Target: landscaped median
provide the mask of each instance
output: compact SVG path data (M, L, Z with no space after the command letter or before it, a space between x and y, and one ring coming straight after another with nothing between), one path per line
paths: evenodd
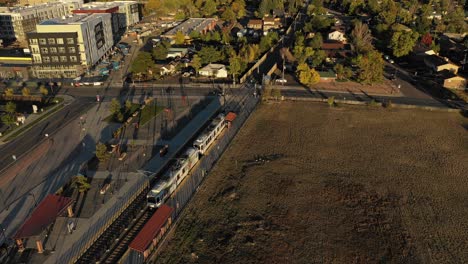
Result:
M51 102L46 105L44 105L38 113L34 114L30 114L29 118L33 117L33 119L30 123L26 118L26 124L24 125L17 126L12 123L11 128L4 132L1 138L4 143L11 140L22 134L32 128L32 127L58 111L64 106L63 101L64 103L64 98L60 97L56 97L47 101Z

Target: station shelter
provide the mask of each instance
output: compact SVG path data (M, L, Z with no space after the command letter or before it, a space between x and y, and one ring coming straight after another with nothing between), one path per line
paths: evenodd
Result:
M163 205L157 209L157 210L131 243L129 246L130 250L128 259L130 262L128 263L142 263L148 259L155 250L160 242L164 235L172 224L172 216L174 209L166 205Z
M72 207L73 203L73 199L55 194L48 194L34 210L27 220L25 221L13 237L17 245L20 252L25 250L26 245L35 243L25 243L30 240L34 240L39 254L44 252L43 240L47 237L47 233L57 218L67 212L68 217L73 217L73 212Z

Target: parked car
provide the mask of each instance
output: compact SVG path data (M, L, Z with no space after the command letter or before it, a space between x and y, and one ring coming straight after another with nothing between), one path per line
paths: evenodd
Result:
M160 157L161 157L165 156L168 152L169 148L169 145L165 144L167 145L165 145L160 149L159 154L160 152Z
M281 79L276 79L275 82L285 84L283 83L287 83L287 80L283 78L279 78Z

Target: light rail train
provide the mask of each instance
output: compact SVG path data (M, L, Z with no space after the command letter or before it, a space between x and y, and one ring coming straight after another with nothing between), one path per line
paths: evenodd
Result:
M147 195L147 207L155 209L160 207L170 196L182 182L192 169L198 162L201 156L205 154L209 148L214 142L226 127L225 117L224 114L218 114L211 122L200 134L194 142L192 146L187 148L179 158L177 158L175 163L169 168L152 188Z

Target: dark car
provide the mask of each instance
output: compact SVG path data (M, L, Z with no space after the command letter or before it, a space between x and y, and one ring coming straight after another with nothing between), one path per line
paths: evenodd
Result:
M160 156L161 157L165 156L168 152L169 148L169 145L165 144L167 145L165 145L161 148L159 152Z

